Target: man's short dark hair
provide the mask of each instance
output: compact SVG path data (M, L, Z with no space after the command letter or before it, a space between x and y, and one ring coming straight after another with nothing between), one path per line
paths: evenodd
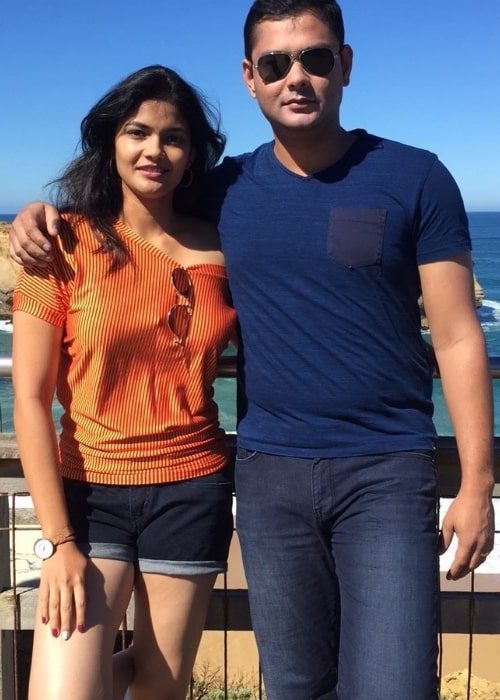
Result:
M247 16L244 28L244 41L245 57L250 60L254 41L254 31L257 24L265 20L279 20L296 17L302 14L309 12L315 15L321 20L328 25L342 47L344 43L344 26L341 8L335 0L256 0L252 5Z

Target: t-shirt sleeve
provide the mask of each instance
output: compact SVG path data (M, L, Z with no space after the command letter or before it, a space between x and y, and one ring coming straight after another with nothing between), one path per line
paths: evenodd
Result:
M22 268L18 276L13 297L13 311L19 310L41 319L53 325L63 328L65 325L69 301L70 287L74 275L71 263L63 249L63 241L59 237L54 240L53 261L45 267L38 267Z
M417 228L416 250L417 254L417 264L422 264L444 260L471 250L471 242L467 217L459 188L451 174L437 158L431 166L423 184L420 196L419 209L420 215Z

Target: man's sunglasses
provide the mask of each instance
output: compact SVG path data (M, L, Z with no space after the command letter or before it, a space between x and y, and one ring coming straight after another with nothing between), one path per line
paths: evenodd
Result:
M298 60L306 72L314 76L325 77L333 70L335 64L335 60L339 53L335 53L328 47L306 48L296 53L292 53L281 51L276 51L265 54L261 56L253 67L256 68L264 84L269 84L275 82L284 78L290 70L293 63Z

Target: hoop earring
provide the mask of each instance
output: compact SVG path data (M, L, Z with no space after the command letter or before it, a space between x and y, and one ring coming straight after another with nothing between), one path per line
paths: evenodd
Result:
M184 188L188 188L192 185L194 177L193 174L191 167L190 167L185 170L185 172L180 184L179 183L179 187ZM187 182L183 182L184 178L187 174Z

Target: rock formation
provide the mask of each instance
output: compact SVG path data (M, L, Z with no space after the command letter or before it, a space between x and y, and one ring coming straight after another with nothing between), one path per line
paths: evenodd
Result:
M9 224L0 222L0 319L11 318L12 293L18 272L18 265L8 256L8 236Z

